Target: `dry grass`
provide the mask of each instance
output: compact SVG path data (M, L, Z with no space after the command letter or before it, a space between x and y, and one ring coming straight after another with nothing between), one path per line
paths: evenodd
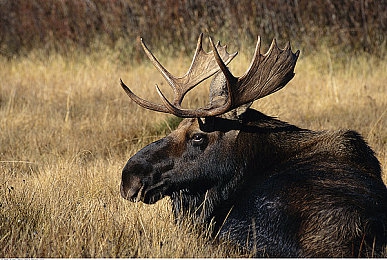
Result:
M52 54L48 59L35 51L27 57L9 61L1 60L0 83L0 237L1 257L238 257L242 253L226 244L215 244L209 241L206 234L201 234L189 225L176 226L171 215L171 210L167 199L151 206L124 201L119 194L120 172L127 159L143 146L167 133L171 121L169 116L141 109L129 100L119 86L120 77L141 96L157 101L158 97L153 88L155 83L166 87L155 69L148 65L120 66L115 63L118 54L106 51L108 58L103 59L98 56L75 55L71 59ZM306 128L321 129L352 128L362 133L376 152L386 175L387 169L387 73L387 62L368 56L346 57L344 61L338 62L330 58L329 50L323 48L322 53L300 59L296 69L296 76L285 89L254 104L260 111ZM187 57L175 60L161 59L173 73L182 74L189 65ZM231 69L240 75L247 68L249 61L242 55L233 62ZM205 103L206 91L202 86L186 105L193 106Z

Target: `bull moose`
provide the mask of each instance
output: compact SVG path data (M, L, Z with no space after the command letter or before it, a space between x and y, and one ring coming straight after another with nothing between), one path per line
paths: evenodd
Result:
M227 65L238 53L229 54L226 45L214 44L209 37L211 51L207 52L202 49L202 33L199 37L192 63L187 73L181 77L175 77L162 66L141 39L141 44L148 57L173 89L174 98L171 103L155 85L163 104L157 104L138 97L121 81L121 85L129 97L139 105L147 109L172 114L183 119L177 128L165 137L146 146L129 159L123 170L120 190L122 197L133 202L155 203L166 196L171 198L173 212L176 219L189 217L194 223L211 224L218 238L230 240L237 245L252 251L257 256L284 257L320 257L385 256L387 239L387 190L381 176L381 167L373 151L357 132L349 130L327 131L314 131L297 127L250 108L252 102L277 91L282 88L293 78L295 65L300 51L293 53L289 43L281 50L274 39L265 55L260 52L261 43L259 36L252 62L246 73L240 77L233 76ZM182 108L182 101L187 92L212 75L209 103L206 107L194 109Z

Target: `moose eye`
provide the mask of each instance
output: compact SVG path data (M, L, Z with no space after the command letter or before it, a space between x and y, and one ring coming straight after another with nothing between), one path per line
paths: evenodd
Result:
M206 138L205 139L205 135L198 133L196 134L194 134L191 139L193 144L194 145L196 146L201 145L203 144Z

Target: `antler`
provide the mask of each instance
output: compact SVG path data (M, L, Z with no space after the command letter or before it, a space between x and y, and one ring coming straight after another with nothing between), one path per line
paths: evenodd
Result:
M299 50L295 53L292 52L289 41L283 50L279 48L275 39L274 38L269 49L266 54L260 54L261 40L259 35L254 56L254 57L246 73L242 76L238 78L233 76L232 74L219 56L214 45L212 43L212 47L217 61L226 79L227 91L226 101L222 112L225 113L231 110L259 99L277 91L284 87L294 76L294 70L296 62L299 56Z
M174 90L175 96L173 103L169 102L162 93L156 84L156 88L163 101L164 105L158 105L142 99L133 94L127 86L121 81L121 85L129 96L138 104L148 109L174 114L179 117L207 117L220 115L273 93L284 87L294 76L294 71L295 65L299 56L299 51L293 54L289 42L284 49L280 49L274 39L268 51L264 54L260 54L261 40L259 36L258 39L253 59L248 69L244 75L240 77L234 77L226 66L238 53L228 54L226 50L226 46L215 45L209 37L212 48L212 52L207 53L202 50L202 33L199 38L194 58L190 68L183 77L177 78L171 75L156 59L142 41L142 44L145 51L155 66L162 74ZM208 107L191 110L182 108L181 103L186 93L195 86L207 78L216 73L219 69L223 72L223 78L220 73L216 76L211 84L210 103Z
M208 53L205 52L202 47L202 42L203 34L201 33L198 39L196 50L190 68L184 76L180 77L175 77L164 68L158 61L147 47L141 37L141 44L145 52L154 65L161 73L172 88L174 93L174 98L173 103L169 103L156 84L156 88L164 103L164 105L156 104L143 99L137 96L121 81L121 85L129 97L138 104L143 107L149 109L161 112L170 113L184 117L196 117L197 110L185 110L181 108L182 101L187 92L204 80L211 76L220 70L220 68L212 51ZM216 46L212 43L213 46L216 50L217 56L221 59L223 64L228 64L237 54L237 52L230 54L227 51L227 46L221 46L219 41ZM184 111L182 115L180 111Z

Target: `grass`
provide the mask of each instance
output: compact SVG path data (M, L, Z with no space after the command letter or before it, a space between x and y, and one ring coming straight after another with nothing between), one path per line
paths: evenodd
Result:
M0 257L228 257L249 256L226 243L217 244L208 239L206 232L199 232L189 224L178 226L174 224L168 199L164 199L154 205L134 204L122 199L119 193L120 173L128 158L145 145L167 134L176 124L176 119L170 116L142 109L129 100L118 84L121 77L138 95L159 102L154 86L155 82L168 93L168 88L149 61L139 65L116 63L119 53L106 51L106 53L89 55L79 54L65 57L58 55L45 56L38 52L32 52L27 57L1 61L0 86ZM342 60L335 60L329 50L322 47L321 51L307 57L301 57L296 68L296 76L283 90L254 103L254 107L265 113L305 128L318 129L350 128L359 131L374 149L382 165L387 182L387 75L387 62L365 54L356 56L344 55ZM182 57L177 59L159 58L173 74L182 75L189 66L190 58ZM248 66L253 50L241 50L239 57L232 62L231 69L240 76ZM186 106L198 106L206 103L207 93L206 86L201 86L187 97Z

